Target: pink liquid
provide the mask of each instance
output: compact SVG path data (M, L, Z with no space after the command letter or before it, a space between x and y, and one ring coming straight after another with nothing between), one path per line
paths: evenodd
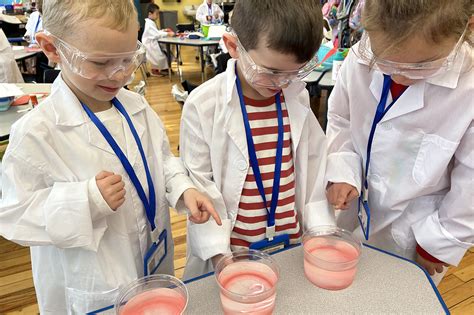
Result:
M268 266L262 263L254 261L243 261L233 263L225 267L221 272L218 279L222 287L231 292L230 293L222 290L220 295L223 308L224 314L228 315L241 314L252 314L261 315L272 314L274 307L276 295L276 285L278 278L277 274Z
M127 302L120 312L120 315L179 315L184 311L186 304L186 299L181 293L175 290L166 288L159 288L144 292L134 297Z
M307 279L317 286L324 289L331 290L338 290L346 288L352 284L357 270L357 260L360 254L357 248L345 241L339 239L323 237L315 237L305 241L303 246L305 250L304 265L304 271ZM342 267L340 264L346 264Z

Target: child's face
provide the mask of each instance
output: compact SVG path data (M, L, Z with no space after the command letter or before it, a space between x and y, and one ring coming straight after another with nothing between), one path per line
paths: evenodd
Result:
M254 49L247 52L235 35L226 34L224 40L230 53L233 58L238 59L238 65L243 76L240 80L245 80L250 87L261 96L267 98L271 97L280 92L282 89L287 87L291 82L299 80L312 70L314 62L304 63L297 62L295 55L280 52L274 49L267 47L264 40Z
M375 59L376 66L383 72L391 75L393 80L400 84L407 85L411 85L419 81L430 77L439 73L445 67L447 62L452 62L456 54L456 50L460 48L456 43L458 39L448 38L437 44L428 43L425 39L420 36L413 37L402 43L398 46L396 51L386 53L382 55L383 50L391 43L385 43L383 34L371 33L370 38L371 49L374 55L379 57ZM376 60L381 59L381 61Z
M257 65L266 69L277 72L290 72L294 71L296 72L300 69L305 66L305 63L298 63L295 56L279 52L260 44L256 49L249 50L248 54L254 62ZM289 82L280 86L267 87L256 83L248 82L252 87L256 91L262 96L268 98L273 96L289 85ZM240 58L241 65L244 66L243 58ZM289 77L283 75L284 79Z
M131 57L127 55L123 57L115 58L115 56L121 56L127 53L137 51L137 36L138 28L135 24L131 23L130 27L124 32L117 31L100 25L99 21L92 22L88 21L87 25L82 25L82 30L76 33L84 35L75 38L69 37L62 40L75 47L85 54L91 54L106 57L93 59L84 62L84 68L93 69L98 73L104 72L117 67L123 70L119 70L109 76L103 75L93 78L86 78L73 69L63 60L64 54L60 60L62 71L62 75L65 81L73 85L73 89L98 101L110 101L129 80L132 71L120 68L122 64L126 64Z
M158 19L159 11L157 10L152 13L149 13L148 16L148 18L154 21L156 21Z

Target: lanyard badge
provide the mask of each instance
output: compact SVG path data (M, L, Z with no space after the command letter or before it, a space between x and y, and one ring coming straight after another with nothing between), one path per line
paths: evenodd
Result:
M369 194L368 175L371 156L371 150L376 129L378 124L392 107L396 101L395 99L386 107L392 81L391 76L384 74L384 79L382 92L379 104L378 104L372 125L368 140L365 173L361 195L359 198L358 215L359 222L366 240L369 240L371 213L369 203Z
M276 236L275 217L278 202L280 186L281 170L284 132L283 117L280 94L275 95L275 99L276 103L278 120L278 137L275 161L274 177L271 202L269 210L262 178L260 171L249 120L244 99L240 80L238 76L236 64L236 85L239 96L246 134L247 144L250 161L257 186L267 212L267 224L265 236L267 239L251 244L250 249L271 249L276 247L277 249L281 246L286 247L289 245L289 235L282 235Z
M96 126L109 144L121 162L137 192L145 208L147 218L150 224L151 228L152 245L145 255L144 268L144 272L145 276L151 274L156 271L161 263L167 255L167 232L165 228L160 235L155 225L156 205L156 199L154 186L151 175L141 141L128 113L118 99L114 98L111 102L124 117L128 124L136 142L144 165L149 191L149 199L146 194L133 168L128 159L106 127L90 109L83 103L81 103L83 108L92 121Z

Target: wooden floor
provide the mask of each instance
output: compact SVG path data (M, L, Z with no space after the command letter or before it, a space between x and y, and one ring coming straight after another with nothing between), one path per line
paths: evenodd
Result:
M29 249L9 242L0 237L0 314L16 315L23 314L36 314L38 311L32 279ZM446 276L438 287L446 303L453 314L474 314L474 249L471 249L457 268L450 268ZM179 126L181 114L181 107L173 98L170 93L172 85L178 82L176 74L171 83L167 77L153 77L149 79L146 97L153 108L160 116L166 127L172 150L176 155L179 139ZM173 211L171 220L173 236L175 243L175 262L176 274L179 278L183 274L186 256L186 221L184 216L177 216ZM200 72L199 65L195 58L195 50L190 48L183 48L182 53L184 62L183 71L184 79L190 80L194 83L200 83Z

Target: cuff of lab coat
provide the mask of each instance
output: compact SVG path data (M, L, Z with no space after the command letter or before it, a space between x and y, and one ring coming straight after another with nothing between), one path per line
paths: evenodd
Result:
M321 200L323 201L314 202L306 204L303 215L303 225L305 231L318 226L327 225L336 225L334 212L326 200Z
M171 207L175 208L178 214L187 214L187 210L181 197L185 191L192 188L196 189L191 180L188 176L183 174L175 176L173 179L171 179L167 186L167 191L166 196L169 203Z
M111 209L107 203L104 199L97 185L95 176L88 181L88 186L89 200L90 206L91 218L93 222L98 220L104 217L115 213L115 211Z
M360 194L361 189L362 175L361 159L357 154L353 153L343 152L345 153L333 153L328 155L326 174L325 178L325 182L338 183L347 183L355 187Z
M425 219L417 222L411 227L413 231L418 245L431 255L441 261L452 265L457 266L462 259L466 251L470 248L471 244L462 242L458 240L442 226L439 220L438 214L435 212Z
M231 219L222 219L222 226L218 226L216 222L212 219L203 224L195 224L189 221L188 222L188 239L190 243L190 248L192 255L197 257L205 261L219 254L225 254L230 252L230 237L232 229Z

